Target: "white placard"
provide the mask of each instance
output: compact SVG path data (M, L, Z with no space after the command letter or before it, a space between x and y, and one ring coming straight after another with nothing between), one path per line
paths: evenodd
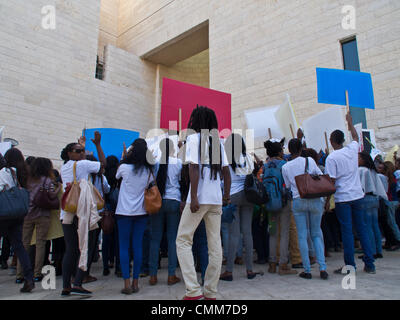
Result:
M345 133L346 142L350 141L349 140L349 136L345 118L345 107L338 106L334 106L315 115L309 118L303 122L303 129L308 149L309 148L313 148L318 152L326 149L325 131L327 135L329 148L331 149L331 146L329 144L329 138L332 132L336 130L340 130Z

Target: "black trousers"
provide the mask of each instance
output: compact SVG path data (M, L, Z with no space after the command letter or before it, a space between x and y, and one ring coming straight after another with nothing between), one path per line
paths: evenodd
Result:
M61 224L64 232L65 252L63 259L62 267L63 277L63 288L67 289L71 288L71 277L75 275L74 286L79 287L82 285L83 278L87 273L78 268L79 261L80 255L79 244L79 240L77 231L78 227L78 219L75 217L72 224Z
M11 245L10 247L10 242L6 236L3 236L2 239L3 243L2 241L1 255L0 260L1 258L1 262L7 262L10 257L10 251Z
M268 228L268 220L266 217L262 222L260 219L260 215L256 215L253 219L252 226L253 246L257 253L257 258L259 261L263 260L268 262L269 256L269 236L267 228Z
M23 245L22 238L22 234L23 220L6 220L1 222L0 227L0 236L4 236L8 238L13 249L17 257L21 264L23 269L24 279L29 282L33 282L33 271L30 259L28 254L25 249Z

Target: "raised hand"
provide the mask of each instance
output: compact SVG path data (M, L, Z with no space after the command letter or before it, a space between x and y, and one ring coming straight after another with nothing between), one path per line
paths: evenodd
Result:
M97 146L99 146L101 142L101 134L97 131L93 134L95 135L94 139L91 139L92 142Z
M86 138L85 136L81 136L78 140L78 143L84 148L85 148L86 142Z

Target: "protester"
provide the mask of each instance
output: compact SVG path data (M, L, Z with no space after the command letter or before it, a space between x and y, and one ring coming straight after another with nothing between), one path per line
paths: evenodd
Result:
M400 200L400 158L397 158L395 162L395 166L396 172L395 170L394 174L396 181L396 191L397 199Z
M266 208L270 215L269 224L269 273L276 273L277 262L278 224L280 228L279 253L279 275L286 275L297 274L297 270L292 270L288 264L289 260L289 236L291 213L291 208L289 202L289 198L282 174L282 167L287 163L283 158L283 146L282 141L268 140L264 144L269 159L264 163L263 182L269 195L269 203L274 203L277 208L269 208L267 203Z
M296 139L292 139L289 143L289 150L292 156L290 161L282 167L282 174L287 188L290 188L293 198L293 213L296 223L300 249L304 270L299 276L306 279L312 279L309 255L309 249L307 241L308 235L310 233L315 250L316 258L320 268L320 277L325 280L329 279L326 270L326 266L324 252L324 245L321 227L321 222L324 204L322 198L308 199L302 199L297 188L295 177L304 174L306 166L306 161L308 161L307 173L321 175L322 173L313 158L309 157L305 158L300 156L302 151L302 144L300 140Z
M14 219L10 220L2 220L0 224L0 235L7 238L9 240L14 252L22 266L24 279L24 285L20 290L21 293L31 292L35 286L33 279L33 271L29 257L23 245L22 238L23 219ZM25 188L27 187L28 173L24 159L24 158L20 150L16 148L12 148L7 151L4 156L5 163L5 167L0 170L0 190L8 190L17 186L18 182L21 187Z
M227 139L224 146L227 153L228 160L230 164L229 168L231 177L231 190L230 188L231 203L237 206L234 215L234 220L229 226L229 240L226 270L220 277L220 280L231 281L233 280L232 272L238 246L241 239L241 234L243 234L243 238L245 249L245 260L247 271L247 278L252 279L256 277L256 273L253 272L253 250L252 228L253 207L255 206L246 200L244 188L246 175L252 174L254 167L253 160L248 160L249 156L246 151L246 147L242 137L237 134L232 134Z
M55 199L61 189L61 184L54 185L53 166L50 159L38 157L31 163L30 170L30 175L28 181L27 189L30 193L30 198L29 211L24 220L23 229L23 243L26 251L28 251L31 244L32 236L36 227L36 252L35 257L34 280L36 282L43 280L42 269L44 261L47 237L50 226L50 220L51 210L39 207L34 201L35 198L41 189L48 190L49 199ZM23 280L22 267L19 262L17 265L17 281L21 284Z
M122 179L116 212L116 216L118 227L121 269L124 281L124 287L120 292L128 295L139 291L138 281L142 262L143 236L147 224L148 216L144 208L144 193L149 181L152 181L157 174L158 165L153 165L153 160L148 152L147 142L143 139L137 139L132 144L132 148L122 161L116 175L116 179ZM133 271L133 280L131 285L130 278L130 245L133 252L133 258L134 262Z
M340 130L336 130L331 134L330 139L331 144L334 150L327 158L325 171L335 182L336 189L335 198L335 211L341 226L342 239L344 250L344 259L345 265L352 265L355 269L356 265L354 258L354 247L353 224L355 225L364 253L363 260L365 264L364 271L368 273L376 273L375 268L372 250L364 217L365 213L363 209L362 199L364 198L364 193L362 188L358 171L358 164L359 138L357 132L352 123L352 118L349 113L346 116L346 120L353 139L351 143L345 147L343 145L345 141L344 133ZM342 267L334 271L337 275L342 273ZM330 199L328 198L326 204L326 210L329 210L329 203Z
M177 265L176 244L177 231L179 226L181 197L180 185L182 166L182 161L175 157L175 149L172 140L167 138L160 141L161 159L156 181L162 198L162 206L160 210L157 214L150 216L151 238L150 242L149 261L149 265L150 277L149 281L150 285L154 285L158 282L157 277L157 273L159 262L160 245L166 223L166 232L168 244L168 285L173 285L181 281L175 274Z
M182 299L187 300L198 300L203 298L201 288L196 276L192 254L193 234L203 218L206 226L208 246L209 261L204 281L204 299L216 299L217 289L222 260L222 252L220 232L222 205L230 201L231 178L223 145L219 139L217 118L213 110L202 106L194 109L189 120L188 129L197 133L187 136L186 160L189 164L190 188L186 205L181 217L176 244L178 257L186 288L186 294ZM221 176L224 182L224 195L221 191ZM205 133L209 129L209 134Z
M60 217L64 233L65 247L66 251L63 260L62 268L63 276L63 285L62 296L77 295L90 295L92 292L82 287L82 282L87 272L78 267L78 262L82 255L87 257L87 252L80 252L80 243L84 241L88 238L89 228L85 231L80 229L77 215L71 214L62 209ZM61 151L61 159L65 161L61 169L61 178L63 182L64 191L68 185L74 182L74 166L76 162L76 179L80 182L84 180L88 180L89 175L93 173L99 173L102 167L106 167L106 159L103 151L101 147L101 134L95 131L95 138L90 140L95 144L100 162L86 160L85 149L86 139L83 137L80 138L78 143L70 143ZM74 274L74 283L71 289L71 278Z
M106 234L105 235L103 231L102 240L102 249L103 275L105 276L109 275L110 271L109 269L115 267L115 274L117 275L121 274L119 254L119 246L117 224L115 221L113 232L110 234ZM105 196L105 204L107 210L115 214L118 202L119 188L119 181L115 178L119 165L119 161L117 157L113 156L108 156L106 160L107 160L107 165L105 169L104 175L110 186L110 191Z
M374 163L368 152L361 152L359 155L359 172L361 185L365 195L362 201L363 203L363 208L365 211L365 215L364 215L371 247L375 259L379 258L383 258L382 253L382 239L378 221L379 198L386 200L388 200L386 192L381 180L378 176Z

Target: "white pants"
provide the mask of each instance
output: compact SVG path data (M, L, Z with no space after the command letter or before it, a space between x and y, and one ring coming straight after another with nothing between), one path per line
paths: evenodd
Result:
M209 263L205 274L204 285L204 295L208 298L216 298L217 288L221 270L222 258L222 251L220 231L222 210L222 205L200 205L200 209L196 212L192 214L189 202L185 207L180 221L176 243L177 249L177 254L181 270L186 286L186 296L191 297L202 295L201 287L197 279L197 275L195 269L192 250L193 238L195 232L202 219L204 219L206 228L208 247Z

